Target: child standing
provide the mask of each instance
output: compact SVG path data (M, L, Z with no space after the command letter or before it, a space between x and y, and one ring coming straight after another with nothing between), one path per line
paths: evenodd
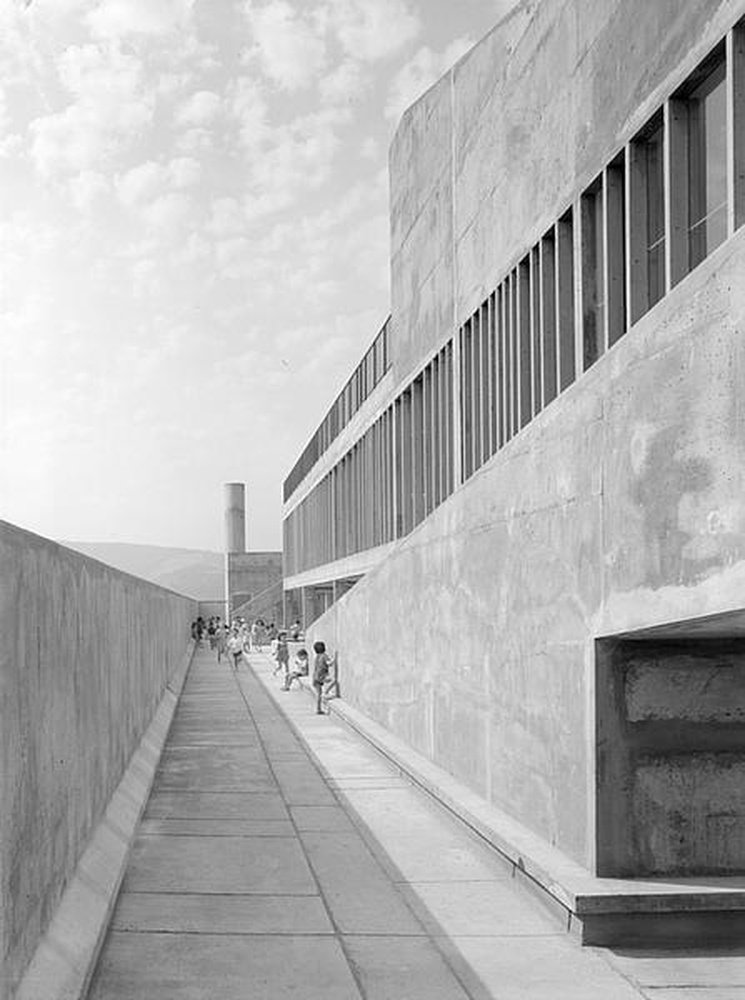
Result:
M241 660L243 656L243 640L237 625L234 625L230 637L227 642L227 648L233 660L233 669L237 671Z
M277 664L273 674L274 675L281 671L284 671L284 685L286 685L289 668L289 648L287 640L287 633L281 630L276 639L276 644L274 654Z
M336 655L330 657L326 652L325 642L320 641L316 641L313 646L315 655L312 684L316 692L316 714L325 714L322 707L322 698L324 687L328 677L330 668L336 663Z
M227 625L219 620L216 631L216 640L217 660L218 664L226 653L228 634Z

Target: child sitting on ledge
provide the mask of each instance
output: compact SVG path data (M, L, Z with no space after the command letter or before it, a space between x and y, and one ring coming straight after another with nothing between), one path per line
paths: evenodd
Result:
M294 666L294 670L286 674L286 678L282 690L289 690L293 681L308 675L309 671L309 658L307 650L302 648L295 654Z

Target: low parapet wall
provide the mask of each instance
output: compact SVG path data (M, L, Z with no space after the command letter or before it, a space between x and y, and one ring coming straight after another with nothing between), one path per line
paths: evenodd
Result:
M121 572L40 537L0 521L0 839L0 1000L12 997L91 836L155 712L170 679L181 663L189 640L189 623L197 612L194 601Z

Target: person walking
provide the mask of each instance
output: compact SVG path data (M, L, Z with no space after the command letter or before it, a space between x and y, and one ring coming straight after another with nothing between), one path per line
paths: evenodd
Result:
M218 621L216 637L217 662L220 663L222 658L226 654L228 635L228 631L227 624L221 621Z
M273 672L273 676L282 671L284 676L283 685L286 685L289 669L289 648L287 640L287 633L281 630L277 636L274 654L277 664Z
M231 634L227 642L227 649L232 659L232 664L233 670L237 672L240 662L243 657L243 639L237 625L232 628Z

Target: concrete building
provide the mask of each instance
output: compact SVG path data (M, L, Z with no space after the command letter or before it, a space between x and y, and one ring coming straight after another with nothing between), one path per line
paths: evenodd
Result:
M246 616L273 618L278 609L281 614L282 601L275 596L276 587L281 587L282 571L282 553L271 551L246 552L246 507L245 484L237 482L225 484L224 490L225 514L225 581L226 617L228 621L239 611Z
M745 342L745 5L744 0L576 0L524 0L404 115L390 150L392 300L390 317L284 483L284 583L288 605L338 650L345 700L465 785L533 843L596 877L719 877L745 873Z

